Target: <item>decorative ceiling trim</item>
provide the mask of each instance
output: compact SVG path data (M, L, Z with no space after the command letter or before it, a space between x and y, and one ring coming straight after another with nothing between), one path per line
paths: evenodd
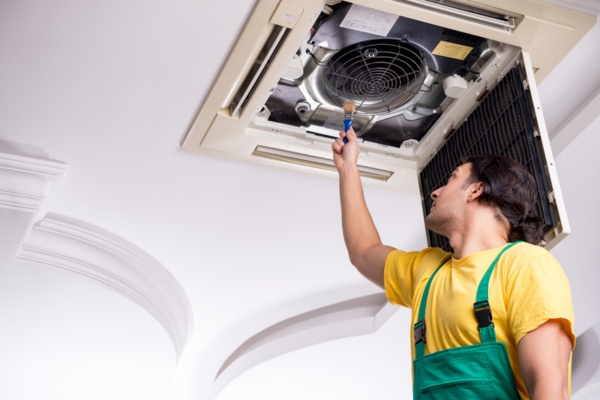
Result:
M113 290L133 301L150 313L166 330L172 339L178 360L190 336L193 324L193 317L191 305L182 287L168 270L156 260L132 244L116 236L97 227L64 216L50 214L33 228L27 240L17 255L17 260L49 266L63 270L85 277Z
M35 213L34 221L39 220L47 211L50 203L57 191L63 176L69 167L63 163L2 153L0 153L0 207Z
M555 158L572 142L595 121L600 114L600 87L592 95L585 100L583 104L579 106L577 110L565 120L553 134L551 137L551 145L553 152Z
M384 293L378 293L340 302L304 313L282 321L271 326L251 337L243 343L224 361L217 373L214 381L218 391L222 390L227 384L247 370L265 361L295 350L316 344L348 337L375 333L397 310L389 304Z
M63 176L67 170L67 165L62 163L20 156L0 152L0 231L2 238L0 245L0 263L13 261L16 255L26 239L35 222L40 220L46 212L57 191Z

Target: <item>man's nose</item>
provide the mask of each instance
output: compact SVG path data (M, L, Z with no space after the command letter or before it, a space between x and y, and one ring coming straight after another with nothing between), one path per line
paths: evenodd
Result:
M437 196L438 198L440 188L439 190L439 188L437 189L431 193L431 198L432 200L436 200Z

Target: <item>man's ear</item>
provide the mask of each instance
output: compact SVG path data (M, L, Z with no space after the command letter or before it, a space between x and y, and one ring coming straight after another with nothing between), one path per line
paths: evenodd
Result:
M476 200L483 194L484 190L484 183L482 182L477 182L472 184L471 184L469 188L469 192L468 201L472 201Z

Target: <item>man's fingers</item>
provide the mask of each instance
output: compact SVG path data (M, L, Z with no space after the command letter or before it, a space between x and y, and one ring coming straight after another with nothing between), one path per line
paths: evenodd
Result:
M340 154L341 154L341 149L338 143L336 142L335 141L332 145L332 149L335 153Z
M338 138L333 142L332 147L332 148L337 154L341 154L343 150L344 142L343 144L342 138Z
M352 140L357 140L356 134L355 133L353 129L353 127L349 127L351 128L347 131L349 132L344 132L345 138L346 136L349 141Z
M332 145L332 150L338 154L342 154L344 146L351 141L357 141L356 135L352 127L351 127L348 132L340 131L339 134L339 138L336 139Z

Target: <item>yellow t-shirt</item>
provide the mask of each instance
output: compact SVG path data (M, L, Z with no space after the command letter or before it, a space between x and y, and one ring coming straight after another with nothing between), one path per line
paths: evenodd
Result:
M573 331L574 314L569 283L562 269L554 257L544 248L526 243L519 243L506 251L499 260L490 277L488 293L497 339L505 343L519 393L522 399L530 399L522 378L518 360L517 343L528 333L550 319L559 319L565 331L570 333L574 348L575 338ZM425 355L445 349L481 343L473 307L478 286L483 276L502 247L472 254L459 260L453 258L440 269L431 285L426 308L426 336ZM388 255L385 265L384 282L387 297L390 303L412 308L411 340L412 360L415 356L413 326L417 321L419 308L423 292L429 278L440 264L452 255L438 248L428 248L418 252L404 252L397 249Z

